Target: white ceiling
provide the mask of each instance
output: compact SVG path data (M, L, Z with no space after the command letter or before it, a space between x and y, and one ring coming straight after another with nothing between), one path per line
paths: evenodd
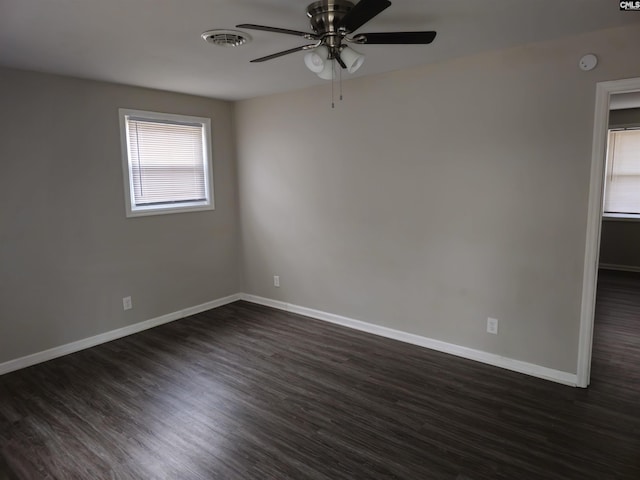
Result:
M252 23L306 31L310 30L305 12L308 0L0 0L0 65L109 81L232 100L242 99L306 87L324 82L306 69L300 52L263 63L249 64L252 59L308 43L304 38L252 30L253 43L237 48L215 47L201 40L200 33L214 28L229 29L240 23ZM640 22L638 12L619 12L618 1L604 0L394 0L393 5L358 31L362 32L426 30L437 30L438 36L432 45L369 45L356 47L366 55L365 65L353 76L361 76L420 65L460 56L627 24Z

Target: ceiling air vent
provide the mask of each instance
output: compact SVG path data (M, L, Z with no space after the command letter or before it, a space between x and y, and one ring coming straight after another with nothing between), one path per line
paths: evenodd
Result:
M204 32L201 36L207 42L217 46L226 47L237 47L245 44L251 41L251 37L246 33L235 30L224 30L218 29Z

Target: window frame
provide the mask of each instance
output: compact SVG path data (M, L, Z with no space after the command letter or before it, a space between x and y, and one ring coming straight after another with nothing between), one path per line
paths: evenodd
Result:
M206 117L200 117L132 109L120 108L119 113L121 148L125 200L126 218L145 216L193 212L211 210L215 210L214 196L211 119ZM146 120L172 124L201 124L203 133L203 153L205 189L206 200L202 201L181 202L141 206L135 204L132 165L130 157L128 126L127 118L134 117L140 120Z
M628 126L618 126L607 128L607 139L605 161L604 183L603 186L604 188L602 200L602 211L603 220L608 221L617 221L640 222L640 213L614 212L606 212L605 207L607 196L607 189L609 185L607 178L609 176L611 165L611 160L609 155L610 149L611 134L614 132L633 130L640 130L640 126L634 125Z

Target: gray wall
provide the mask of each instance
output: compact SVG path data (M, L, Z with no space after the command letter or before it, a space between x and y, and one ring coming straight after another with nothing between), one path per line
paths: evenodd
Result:
M330 110L330 85L233 104L191 96L0 68L0 363L241 291L302 305L569 372L575 373L595 90L595 82L640 75L635 46L640 40L640 32L629 28L609 31L344 82L345 100ZM125 215L117 108L122 107L212 117L214 139L215 211L127 219ZM577 70L577 59L590 50L602 59L597 69L588 73ZM495 316L501 321L499 336L485 334L486 316ZM121 298L131 294L135 309L123 312ZM272 287L272 275L281 275L282 288ZM236 176L235 144L239 150Z
M609 219L604 219L601 232L600 257L600 264L640 268L640 221L625 221ZM610 112L609 123L610 128L640 126L640 108L616 110Z
M485 54L424 67L346 81L343 87L345 100L330 109L331 85L240 102L236 113L245 292L313 308L568 372L576 372L580 307L586 228L595 91L597 81L640 76L636 46L640 41L638 29L617 29L578 37ZM600 65L593 72L581 72L576 63L588 51L600 56ZM499 336L485 334L487 316L500 319ZM367 48L366 55L385 54L373 46ZM273 287L272 275L280 275L282 287Z
M640 268L640 222L634 221L604 220L602 224L600 251L600 264L604 266L610 266Z
M232 103L164 92L5 69L0 71L0 363L8 360L210 301L239 291L239 238ZM119 107L210 117L212 121L216 211L166 215L126 219L125 214L118 117ZM134 310L123 312L122 296L133 296Z

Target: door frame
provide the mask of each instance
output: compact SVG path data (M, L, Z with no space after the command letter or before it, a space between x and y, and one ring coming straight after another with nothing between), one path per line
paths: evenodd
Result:
M604 181L606 162L606 154L610 98L612 94L626 93L640 91L640 77L619 80L600 82L596 84L595 111L587 222L580 323L577 372L577 386L585 388L590 384L590 378L593 335L601 229Z

